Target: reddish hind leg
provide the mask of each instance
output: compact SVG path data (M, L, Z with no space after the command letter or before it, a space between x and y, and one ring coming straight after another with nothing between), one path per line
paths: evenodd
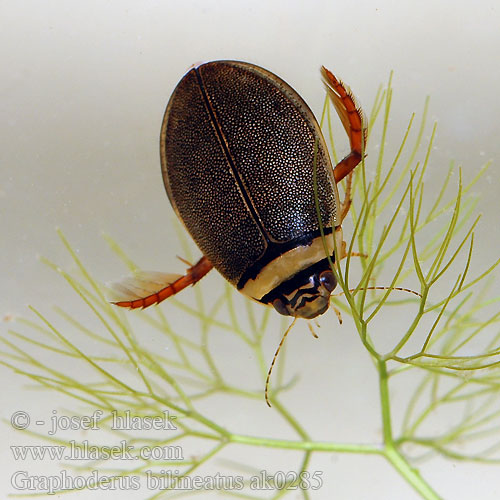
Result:
M154 304L158 304L167 298L179 292L190 285L194 285L210 271L213 267L211 263L206 257L202 257L196 264L188 268L185 275L157 273L155 272L140 272L133 276L113 285L112 288L114 292L115 299L112 303L118 306L125 307L133 309L138 308L144 308Z

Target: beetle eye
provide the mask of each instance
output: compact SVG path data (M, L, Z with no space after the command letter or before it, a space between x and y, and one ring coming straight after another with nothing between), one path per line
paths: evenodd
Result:
M273 306L278 313L282 315L289 316L290 314L287 308L285 303L282 299L278 298L276 298L272 303Z
M320 283L330 292L332 292L335 288L337 284L337 282L333 272L329 271L325 271L320 274Z

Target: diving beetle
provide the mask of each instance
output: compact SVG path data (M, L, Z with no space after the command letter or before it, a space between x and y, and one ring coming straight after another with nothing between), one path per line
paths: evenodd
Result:
M337 248L337 262L347 255L341 225L350 207L350 181L353 169L361 162L366 134L362 112L349 89L326 68L321 69L323 81L350 141L351 152L333 168L325 141L318 123L309 107L294 89L276 75L256 65L237 61L222 60L202 64L189 70L175 88L165 112L160 137L161 168L167 193L174 210L204 255L182 275L155 273L139 273L115 286L116 305L132 308L143 308L161 301L196 283L214 267L243 294L264 304L272 305L280 314L310 319L322 314L328 309L331 294L337 283L329 263L321 233L323 229L330 258L334 261ZM347 175L345 201L340 204L337 185Z

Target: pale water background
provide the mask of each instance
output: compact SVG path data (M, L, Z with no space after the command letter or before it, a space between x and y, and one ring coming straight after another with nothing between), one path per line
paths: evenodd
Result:
M52 304L59 304L84 320L88 313L60 278L36 260L39 253L64 266L72 264L54 229L60 227L94 275L107 282L123 275L123 269L100 237L103 231L112 235L145 268L176 272L184 267L174 258L182 252L172 224L172 214L161 179L158 152L158 135L164 108L175 85L192 63L217 59L236 59L252 62L269 69L289 82L319 115L324 97L318 70L323 63L350 85L368 112L380 83L385 83L392 68L395 72L391 125L398 140L412 111L421 111L426 94L431 96L430 118L439 122L431 168L427 174L427 183L446 170L451 157L463 166L464 179L470 179L487 159L495 160L492 169L476 190L481 196L479 208L484 215L476 234L476 259L478 269L499 257L499 245L500 81L500 8L497 2L433 1L408 2L272 1L22 1L4 0L0 2L0 224L1 244L0 316L31 315L28 303L49 314ZM331 338L330 332L314 343L304 327L290 339L288 366L298 365L302 373L300 385L286 398L288 405L315 435L360 442L378 440L378 400L373 372L354 331L344 327ZM417 498L415 494L382 459L373 457L316 455L310 468L324 471L325 487L312 498L369 499ZM445 498L464 499L476 497L480 485L482 499L500 498L497 466L478 466L435 458L420 467L424 476ZM16 410L24 408L40 418L49 418L52 410L72 406L66 399L27 389L25 380L2 367L1 414L6 419ZM7 445L24 442L7 424L1 428L2 442L1 494L7 495L12 472L31 466L14 461ZM280 436L281 424L263 404L255 415L221 406L221 412L240 412L253 424L259 421L262 434ZM240 447L242 461L253 455L254 464L279 462L267 451ZM136 492L99 493L91 498L143 498ZM291 470L297 462L283 458L282 470ZM343 381L330 379L332 373L344 373ZM212 286L222 286L222 279L212 276ZM56 464L46 463L48 472L56 473ZM178 324L187 324L178 310ZM375 419L364 412L373 410Z

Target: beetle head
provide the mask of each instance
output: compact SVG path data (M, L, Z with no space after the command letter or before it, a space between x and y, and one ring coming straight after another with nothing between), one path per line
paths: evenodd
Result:
M282 290L271 303L279 314L310 319L325 313L329 306L331 293L337 285L336 278L328 265L325 269L316 270L309 274L305 274L301 273L303 279L292 279L288 287L292 284L294 285L293 290Z

